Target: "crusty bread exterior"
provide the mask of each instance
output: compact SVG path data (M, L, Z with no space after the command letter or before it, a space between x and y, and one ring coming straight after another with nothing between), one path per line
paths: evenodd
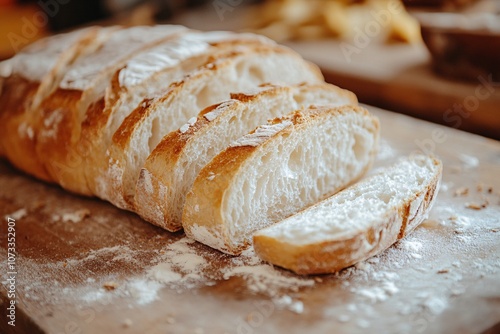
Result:
M305 61L295 52L283 47L262 45L250 49L230 51L228 55L212 60L200 69L191 73L183 80L170 86L166 94L158 98L145 101L126 118L114 135L110 149L109 168L102 182L107 185L106 193L99 195L122 209L134 210L134 197L136 183L139 178L140 170L149 155L160 141L163 136L178 128L205 107L229 98L232 91L245 90L269 81L279 81L290 84L305 82L317 83L324 81L321 73L317 67Z
M87 57L81 57L68 68L57 89L39 104L37 127L35 133L37 154L51 178L65 189L84 195L92 195L87 185L83 174L74 172L84 163L82 146L78 145L81 134L81 125L84 120L86 111L93 103L97 103L104 94L115 72L124 65L127 60L134 55L186 31L186 28L179 26L156 26L152 27L135 27L113 31L103 46Z
M273 121L267 126L257 128L253 133L243 137L217 156L201 170L186 198L182 221L186 235L221 251L235 255L239 254L251 244L251 236L255 231L285 218L344 188L361 177L368 169L373 161L378 141L379 129L378 120L372 116L363 108L356 106L346 106L337 108L319 107L312 107ZM308 150L325 148L326 155L315 152L313 157L324 167L334 160L337 166L329 166L329 170L319 173L315 182L323 182L317 191L309 186L302 188L302 180L311 177L306 170L314 163L311 159L301 159ZM299 164L293 167L296 171L289 176L288 171L269 164L268 159L288 161ZM242 196L247 196L249 201L261 201L266 189L268 194L279 197L277 203L266 202L251 208ZM292 188L293 199L282 189L277 188L267 189L268 182L277 182L285 186L296 184L301 188ZM325 129L349 129L344 137L339 133L332 135L320 132L323 125ZM304 140L296 143L297 138L316 137L316 146L308 148ZM358 152L356 134L366 134L363 148ZM251 211L242 213L235 218L232 213L239 208ZM257 179L249 179L247 173L250 167ZM282 152L291 150L290 157L281 156ZM268 174L272 176L272 181L260 177ZM300 158L294 159L294 152L300 152ZM335 150L348 144L353 146ZM359 153L359 162L353 157ZM348 161L343 159L349 155Z
M84 195L96 195L120 207L137 212L148 221L172 231L184 228L188 236L229 254L238 254L250 245L254 232L292 215L357 181L370 167L374 159L379 135L379 121L358 105L354 94L325 84L320 70L289 49L264 38L224 33L206 34L178 26L88 28L67 39L61 38L53 49L49 38L18 56L30 66L20 71L9 62L0 63L0 130L5 134L0 141L0 156L4 155L17 167L40 179L56 183L73 192ZM381 226L375 224L358 236L342 241L341 247L325 255L317 245L311 245L306 256L301 257L292 246L267 239L256 239L269 246L255 246L262 258L300 273L314 273L334 270L384 249L417 226L420 220L410 212L417 202L419 216L429 208L435 187L424 193L387 215L388 224ZM299 268L265 256L281 247L286 250L283 256L292 262L302 261ZM328 260L331 253L341 257L341 251L350 252L338 266L322 267L320 262ZM239 131L231 131L230 119L246 116L251 108L255 119L239 122ZM369 240L373 248L354 257L353 250L364 240ZM40 68L32 67L45 48L55 57L41 62ZM205 139L211 143L206 151L197 152L195 147ZM181 183L169 176L181 177L190 170L189 177ZM286 153L287 169L276 163ZM217 124L223 118L228 127ZM266 99L272 103L258 104ZM264 124L265 120L281 116Z
M441 178L442 169L441 162L434 158L430 158L435 169L420 189L400 201L397 206L387 208L383 214L367 224L349 232L330 235L319 227L328 222L314 221L318 225L317 232L317 242L302 242L294 243L279 237L282 233L286 233L288 221L298 219L311 221L317 219L311 215L322 203L309 208L269 228L261 230L254 235L253 240L256 253L264 260L299 274L320 274L336 272L380 253L415 229L426 217L437 195ZM345 191L354 191L353 188L360 187L375 180L371 177ZM272 233L271 229L279 229L281 234ZM358 208L360 210L370 210L370 206ZM361 223L354 219L351 224L355 225ZM324 201L334 201L337 194L330 199Z
M135 196L135 211L148 221L171 231L176 231L182 228L182 213L186 194L191 187L196 176L203 166L234 141L270 119L283 116L292 111L315 104L338 106L349 104L356 105L358 101L353 93L328 84L304 84L296 86L283 86L266 84L247 93L232 93L230 100L208 107L189 123L164 137L147 159L140 175Z

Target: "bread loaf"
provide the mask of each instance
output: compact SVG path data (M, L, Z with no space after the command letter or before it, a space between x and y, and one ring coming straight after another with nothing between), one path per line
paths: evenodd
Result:
M0 143L0 152L8 158L16 167L45 181L51 181L52 179L38 158L35 148L37 123L39 119L39 106L42 101L55 90L68 68L73 63L93 52L103 44L115 28L104 28L92 27L64 34L58 35L35 42L24 49L14 57L6 61L0 63L0 130L3 135L3 139Z
M292 51L260 36L222 32L203 33L178 26L128 27L93 27L47 39L32 45L10 60L0 63L0 129L5 135L0 138L0 153L20 169L43 180L54 182L75 193L97 196L119 207L136 212L152 223L172 231L184 228L188 236L229 254L238 254L254 242L257 253L267 261L299 273L322 273L336 271L381 251L417 226L431 206L439 183L441 164L433 158L423 157L407 160L320 203L316 204L360 179L373 163L379 135L379 121L358 105L355 94L325 83L319 69Z
M293 214L344 188L358 179L369 169L374 157L378 140L379 122L363 108L355 106L338 107L310 107L273 121L240 138L224 151L218 155L201 170L187 196L182 219L185 232L190 237L229 254L238 254L250 245L253 233Z

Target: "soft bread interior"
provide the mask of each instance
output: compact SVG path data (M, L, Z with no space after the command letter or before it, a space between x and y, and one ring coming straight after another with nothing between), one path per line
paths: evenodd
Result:
M229 98L231 92L247 90L266 82L274 82L292 84L297 84L303 82L321 82L322 80L315 68L293 53L266 50L255 53L244 53L220 64L214 64L215 69L210 70L210 66L203 76L194 80L186 79L182 88L164 102L154 107L156 111L145 117L130 135L128 151L124 158L125 165L117 173L116 166L112 166L110 172L116 174L122 173L122 188L125 202L111 200L115 205L127 207L127 203L133 203L136 183L139 177L140 170L143 166L146 159L160 141L164 135L179 128L191 118L196 116L200 110L211 105ZM116 156L121 156L124 149L116 147Z
M334 112L310 122L307 126L297 127L294 131L281 133L263 146L241 166L237 175L225 193L221 208L223 219L226 223L228 238L234 246L247 244L255 231L281 220L317 202L345 187L364 173L372 161L378 138L378 125L370 115L350 112L338 114Z
M379 253L410 232L425 219L438 193L442 169L441 163L434 158L417 155L402 160L390 167L384 169L374 176L370 177L314 206L278 223L257 232L254 236L254 246L258 255L267 261L302 274L335 272Z
M191 188L198 173L209 161L234 141L270 119L282 116L303 106L309 106L313 104L326 104L332 106L338 106L357 103L354 94L327 84L317 85L304 85L292 87L274 86L263 86L253 94L244 95L238 100L231 100L220 104L213 110L202 117L212 121L193 135L182 149L179 156L175 157L175 163L169 165L169 156L165 156L155 150L146 163L144 173L150 172L166 186L167 196L154 195L157 201L154 206L162 208L163 213L152 217L165 217L165 222L159 221L154 223L161 225L166 224L168 229L179 229L181 225L182 212L187 192ZM148 190L150 179L143 177L139 179L136 197L136 206L139 211L147 210L151 211L157 209L148 205L148 199L140 200L143 195L150 197ZM236 97L242 94L232 94Z

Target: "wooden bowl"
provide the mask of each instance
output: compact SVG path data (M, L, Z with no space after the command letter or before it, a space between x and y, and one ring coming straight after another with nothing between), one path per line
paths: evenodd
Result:
M500 16L495 14L471 14L467 15L450 13L427 13L417 15L417 19L420 21L423 40L432 56L434 69L441 74L449 76L477 81L479 76L487 76L492 75L494 81L500 81Z

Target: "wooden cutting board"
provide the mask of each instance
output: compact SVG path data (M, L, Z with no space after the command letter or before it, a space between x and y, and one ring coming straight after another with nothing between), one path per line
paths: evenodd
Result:
M369 330L374 333L479 333L495 325L500 318L500 143L495 141L375 108L368 108L381 118L383 140L375 168L395 161L399 156L412 153L420 146L430 149L444 161L442 190L428 220L411 235L379 256L335 275L300 277L258 262L250 253L242 258L233 258L199 244L187 242L182 233L169 233L146 223L133 214L119 210L102 201L75 196L21 174L5 163L0 164L0 213L3 218L0 243L2 286L1 295L2 307L1 331L7 333L324 333L340 332L359 333ZM6 309L9 304L7 274L7 217L15 218L16 319L15 328L7 324Z

